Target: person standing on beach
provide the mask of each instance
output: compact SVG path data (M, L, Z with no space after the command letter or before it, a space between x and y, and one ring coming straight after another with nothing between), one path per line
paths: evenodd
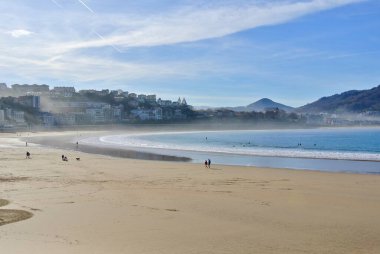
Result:
M206 159L204 163L205 167L206 169L208 166L208 161Z
M211 160L209 159L208 158L207 165L209 169L211 165Z

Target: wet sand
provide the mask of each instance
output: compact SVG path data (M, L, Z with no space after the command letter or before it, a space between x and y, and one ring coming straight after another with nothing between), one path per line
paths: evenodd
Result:
M0 199L0 222L0 226L11 223L13 223L31 218L34 215L30 212L22 210L4 209L1 208L3 206L5 206L9 204L9 202L8 200Z
M126 159L36 146L15 141L16 135L0 134L0 198L11 202L0 209L19 210L34 213L32 218L0 226L0 244L2 252L22 254L73 253L257 253L337 253L359 253L374 254L380 252L380 175L346 174L214 165L208 170L202 165L188 163ZM62 154L68 155L69 161L65 162L60 159ZM26 150L30 151L32 159L25 159Z
M122 148L116 148L104 146L100 147L95 146L87 145L80 143L76 146L76 140L79 140L87 136L91 136L91 134L82 134L79 136L73 132L67 132L67 134L58 136L42 134L30 137L25 137L20 140L24 141L28 141L30 143L34 143L49 147L62 149L79 151L87 153L105 155L116 157L136 159L149 160L172 161L177 161L188 162L192 159L186 157L180 156L161 155L161 154L139 151ZM103 132L109 134L111 132Z

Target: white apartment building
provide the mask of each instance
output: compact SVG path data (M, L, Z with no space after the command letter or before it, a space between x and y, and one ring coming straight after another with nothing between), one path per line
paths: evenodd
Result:
M13 111L12 117L13 115L13 120L17 123L25 123L24 114L24 112L22 111Z
M105 122L106 118L105 117L105 113L103 108L88 108L90 109L86 109L86 114L88 114L89 115L92 122L96 123L100 123Z

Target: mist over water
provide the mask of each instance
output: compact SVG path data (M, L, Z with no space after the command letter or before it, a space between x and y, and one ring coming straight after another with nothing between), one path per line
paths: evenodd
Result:
M341 129L319 129L297 130L257 130L223 131L181 132L173 132L130 135L125 134L104 136L83 141L91 143L117 147L131 147L137 150L154 152L162 154L179 155L192 158L194 162L201 162L206 157L213 157L218 163L234 165L249 165L275 167L301 168L334 171L334 167L339 171L345 171L349 168L355 168L355 173L369 170L374 173L380 170L380 128L343 128ZM316 161L318 160L330 161L326 164ZM304 161L312 160L309 164ZM361 165L355 164L361 161ZM337 166L332 164L343 164ZM345 165L351 162L350 166Z

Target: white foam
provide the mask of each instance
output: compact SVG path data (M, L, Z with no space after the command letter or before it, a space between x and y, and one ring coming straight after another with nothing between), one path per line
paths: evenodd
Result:
M348 160L371 161L380 161L380 153L354 152L330 151L306 150L299 148L264 148L252 147L246 148L233 147L233 148L214 146L205 146L183 145L168 143L164 143L145 140L141 137L153 135L151 134L134 134L132 135L115 135L87 138L80 142L98 146L118 147L150 149L155 150L163 149L170 150L176 150L213 153L221 153L238 155L257 156L267 156L280 157L301 158L328 159Z

